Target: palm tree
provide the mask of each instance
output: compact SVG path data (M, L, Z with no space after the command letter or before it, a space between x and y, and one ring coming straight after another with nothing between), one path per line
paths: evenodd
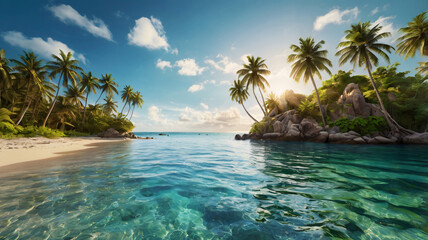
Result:
M92 75L92 72L84 73L86 72L82 71L82 81L81 83L82 87L86 93L86 95L84 109L82 120L82 123L84 123L86 114L87 103L89 95L89 93L92 91L95 95L96 93L96 88L97 90L100 86L99 85L99 79Z
M253 93L255 97L257 102L265 116L267 115L267 110L265 104L264 97L261 90L265 91L266 86L269 87L269 83L267 81L264 76L268 76L271 72L267 69L267 65L264 63L265 59L262 60L260 57L254 58L254 56L247 56L248 64L244 64L242 69L237 70L238 78L242 77L243 84L246 85L247 90L249 86L252 86ZM258 87L261 95L264 107L262 107L255 93L255 87Z
M269 112L273 111L275 108L279 111L278 112L282 110L280 102L278 98L275 94L276 93L271 92L268 96L265 103Z
M83 105L81 101L86 101L86 99L84 95L84 89L82 88L80 88L76 85L69 85L65 92L64 99L70 104L76 106L79 111Z
M321 104L317 87L313 77L314 74L321 78L320 70L324 70L331 75L331 73L327 66L331 67L332 65L330 60L326 58L328 51L326 50L321 50L322 45L325 43L323 40L317 43L316 44L313 38L305 38L307 39L299 38L299 46L293 44L290 48L293 50L294 54L290 54L288 57L288 62L294 62L292 66L292 70L290 76L294 78L298 82L302 76L306 84L310 78L311 80L316 94L319 107L324 127L327 125L325 119Z
M422 56L428 56L428 21L426 17L426 11L414 17L413 21L409 22L407 27L401 28L400 31L404 34L396 40L400 41L397 46L397 52L400 56L404 55L406 60L409 57L413 57L418 49Z
M247 110L244 104L244 103L248 98L249 94L244 83L240 80L239 79L234 81L234 86L229 89L230 95L233 101L235 101L240 104L241 104L245 111L254 121L258 123L258 122Z
M138 108L142 108L142 107L144 103L143 97L140 92L141 91L136 91L132 96L131 100L132 106L133 107L131 115L129 119L130 120L132 119L133 113L136 105Z
M128 85L126 85L122 91L121 98L124 103L124 105L121 111L120 115L122 115L123 111L125 107L128 103L129 101L130 103L131 98L133 95L133 89Z
M417 72L426 76L428 76L428 62L419 62L419 64L420 66L415 69L419 71Z
M26 81L27 87L20 115L17 122L16 122L15 126L18 126L21 122L26 113L30 106L35 96L30 97L30 93L31 89L35 86L39 87L42 82L41 79L46 77L47 73L45 70L45 67L42 60L38 60L36 55L32 52L28 52L24 51L24 55L20 56L21 61L12 59L11 61L15 64L14 68Z
M336 54L336 56L340 56L339 63L342 65L349 61L349 62L353 63L354 67L358 64L359 68L364 65L368 72L370 80L375 92L386 120L393 134L397 133L399 129L404 133L409 134L412 132L399 126L388 113L385 108L376 85L373 79L371 71L373 67L378 65L379 60L375 53L379 55L389 63L390 61L388 56L385 52L391 53L394 48L387 44L377 42L384 38L391 36L390 32L384 32L380 33L382 27L378 25L372 27L370 22L360 23L351 26L351 29L345 31L345 41L339 43L337 48L342 48Z
M42 126L45 127L47 121L55 105L60 90L61 84L61 79L63 87L67 87L70 80L74 86L76 83L76 78L81 79L81 78L77 71L84 71L78 66L78 60L73 59L71 51L66 54L61 50L59 56L52 55L55 61L49 61L47 68L52 71L49 76L54 79L59 73L60 75L59 80L58 80L56 96L52 102L51 106Z
M117 88L115 88L119 85L114 81L114 78L112 78L111 74L106 74L102 76L100 89L102 90L100 95L95 104L99 101L104 92L107 92L107 97L111 97L113 94L114 91L117 95L118 93Z
M9 60L5 58L5 51L2 49L0 49L0 106L2 106L2 90L5 90L9 88L11 83L10 78L10 76L11 68L8 66Z
M114 101L114 100L112 96L108 97L104 99L105 103L103 106L105 112L110 115L113 113L111 112L117 112L117 105L116 103L118 102Z

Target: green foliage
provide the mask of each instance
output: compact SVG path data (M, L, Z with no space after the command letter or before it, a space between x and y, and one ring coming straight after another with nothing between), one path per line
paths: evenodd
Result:
M332 125L334 126L338 126L342 132L354 131L362 135L368 135L374 132L381 132L387 129L387 125L386 120L382 117L377 117L371 116L367 118L356 118L352 119L344 118L336 120Z
M271 123L273 122L271 118L270 120L266 118L259 122L255 122L252 126L250 132L251 133L262 134L270 132L273 132L273 127Z
M120 132L128 132L133 130L135 126L132 123L132 122L125 118L117 118L109 115L99 114L101 115L93 116L94 117L88 119L83 126L84 131L92 134L96 134L104 131L108 129L109 128L113 128Z
M79 137L90 136L90 134L89 133L74 131L76 130L68 130L64 131L65 136L68 137Z
M7 122L13 124L14 124L14 123L10 117L13 113L7 109L5 108L0 108L0 122Z
M15 132L15 128L14 128L13 124L12 124L8 122L0 122L0 132L5 133L3 134L13 133Z
M302 101L298 107L297 110L299 114L303 117L311 117L318 118L318 117L320 114L319 109L316 102L312 101L310 101L307 99L303 101Z

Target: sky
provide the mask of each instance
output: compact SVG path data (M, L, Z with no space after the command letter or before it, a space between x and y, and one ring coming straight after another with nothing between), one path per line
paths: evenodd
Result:
M247 55L261 56L265 60L272 73L267 77L270 86L265 95L272 91L279 95L289 88L298 93L309 94L314 90L312 84L296 83L290 76L291 65L286 59L291 52L290 45L297 44L300 37L312 37L317 41L324 40L328 55L333 64L331 72L336 74L339 69L347 71L352 70L357 74L364 74L366 70L348 65L339 66L335 55L337 45L344 36L344 31L359 21L369 21L382 25L384 31L391 32L392 36L382 41L395 46L399 34L398 30L423 11L428 11L428 0L391 1L381 0L359 1L281 1L277 0L265 1L246 0L226 1L222 0L210 1L206 0L184 1L171 0L153 1L104 1L90 0L58 1L54 0L40 1L16 1L2 1L2 13L0 17L0 48L5 49L7 58L16 58L25 51L33 51L46 61L52 60L51 55L59 53L59 49L72 52L82 68L99 77L109 72L119 85L120 91L126 84L141 92L145 102L142 109L136 109L132 121L136 126L135 131L247 132L252 122L239 104L231 101L228 90L237 77L236 72L242 65ZM399 70L415 73L414 69L422 59L419 55L407 60L393 53L390 57L391 63L400 62ZM251 95L249 100L245 102L247 108L256 118L261 119L263 114ZM97 96L91 95L88 100L90 104L96 102ZM117 95L114 99L119 102L118 110L123 108ZM322 77L325 81L330 76L324 73ZM317 86L321 86L321 79L316 79ZM382 60L379 65L388 65Z

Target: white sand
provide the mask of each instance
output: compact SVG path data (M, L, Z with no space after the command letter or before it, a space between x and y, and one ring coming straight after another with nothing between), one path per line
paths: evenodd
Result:
M51 158L60 156L64 154L70 154L73 152L77 153L78 151L96 147L92 144L107 142L112 142L127 141L123 139L104 139L96 137L81 137L69 138L49 139L41 137L36 137L32 138L20 138L8 140L0 139L0 167L18 163L33 161Z

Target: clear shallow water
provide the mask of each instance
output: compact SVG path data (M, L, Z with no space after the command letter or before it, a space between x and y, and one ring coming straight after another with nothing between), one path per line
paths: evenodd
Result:
M366 146L252 141L233 141L233 134L213 134L172 134L145 141L129 141L117 144L109 144L90 152L36 164L24 170L0 171L0 239L329 239L428 239L428 148L424 146Z

